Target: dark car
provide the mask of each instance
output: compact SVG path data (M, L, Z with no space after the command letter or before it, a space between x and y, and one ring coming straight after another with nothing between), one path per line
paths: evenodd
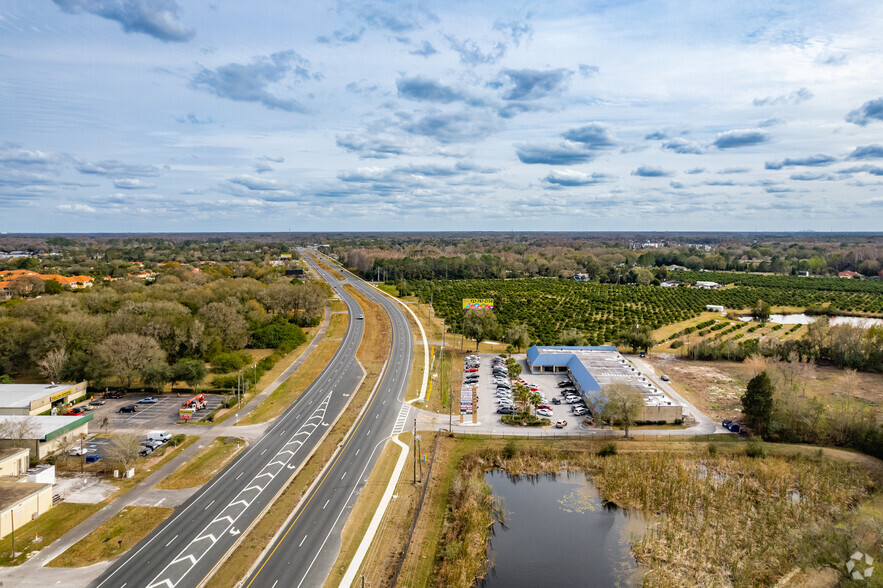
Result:
M118 412L123 413L133 413L137 412L137 406L133 404L129 405L126 405L120 408Z
M721 424L724 428L728 428L728 427L733 421L730 419L724 419Z
M109 391L104 394L105 399L106 398L115 399L119 399L124 397L124 393L120 391Z
M552 401L552 403L556 405L560 405L561 403L561 399L557 398L553 398Z
M740 433L740 427L739 423L731 422L727 427L730 432L739 433Z
M515 411L514 407L506 406L501 406L501 407L497 409L497 413L500 414L513 414L516 412Z
M93 398L90 402L89 404L95 406L100 406L105 404L107 402L103 399L99 398Z

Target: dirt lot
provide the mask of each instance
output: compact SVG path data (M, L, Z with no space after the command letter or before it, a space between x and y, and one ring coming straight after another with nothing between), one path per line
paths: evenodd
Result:
M751 366L745 363L718 361L694 361L663 353L655 353L646 358L660 374L666 374L671 377L671 385L703 412L716 420L738 417L741 405L741 397L752 374ZM857 399L877 408L883 405L883 376L876 374L850 372L831 367L821 367L809 364L780 364L773 362L770 369L782 371L809 395L818 397L827 404L846 398Z

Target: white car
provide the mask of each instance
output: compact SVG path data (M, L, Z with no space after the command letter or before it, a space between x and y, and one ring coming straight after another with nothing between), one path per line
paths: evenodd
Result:
M553 416L553 412L551 410L547 409L537 409L535 413L539 416L547 417L551 417Z
M572 407L572 413L577 416L581 416L586 414L588 413L588 409L582 406Z

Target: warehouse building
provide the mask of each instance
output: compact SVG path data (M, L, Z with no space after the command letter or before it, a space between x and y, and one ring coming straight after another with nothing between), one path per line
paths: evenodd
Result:
M29 482L27 477L28 471L28 450L17 448L0 449L0 540L14 529L18 529L36 518L52 507L52 484L37 483Z
M641 391L645 404L644 410L637 420L642 421L665 421L671 423L683 418L683 407L657 388L612 346L533 346L527 350L527 362L530 372L534 374L560 373L568 375L579 393L590 407L597 412L603 409L607 401L602 387L615 382L626 382Z
M70 440L88 436L88 423L94 419L90 412L79 416L26 416L20 415L0 416L0 448L20 447L28 449L32 457L36 459L42 459L48 455L64 447ZM9 430L13 432L10 436Z
M54 407L69 404L87 395L87 381L74 384L0 384L0 415L19 415L26 416L30 415L49 414Z

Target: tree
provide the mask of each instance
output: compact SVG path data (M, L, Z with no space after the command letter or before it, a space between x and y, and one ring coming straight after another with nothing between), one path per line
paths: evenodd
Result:
M6 418L0 422L0 438L6 440L10 440L13 446L25 448L29 448L29 441L38 437L39 430L39 426L33 417L27 417L23 418Z
M30 296L36 296L44 292L45 286L43 280L35 276L24 276L10 281L8 287L8 291L11 296L17 298L22 298Z
M515 400L520 406L522 414L529 411L530 391L528 387L520 383L516 383L514 393Z
M645 405L643 396L637 388L623 382L616 382L603 388L602 392L608 400L602 410L602 418L611 422L621 422L625 432L625 438L629 438L629 428L637 419Z
M633 353L640 351L647 351L655 345L651 329L645 325L643 326L637 326L633 329L626 329L617 333L614 337L614 343L618 346L626 346L631 347Z
M59 382L61 379L61 375L68 357L68 355L64 347L50 350L38 363L39 370L44 376L52 382Z
M14 383L14 379L10 376L6 374L2 374L1 376L0 374L0 384L12 384Z
M763 371L749 381L746 392L741 399L744 414L748 425L758 434L762 437L768 433L772 419L773 405L773 387L768 373Z
M249 340L249 333L248 324L237 311L234 307L224 303L212 302L203 307L200 312L201 321L206 325L206 331L213 337L218 340L224 350L235 350L244 348Z
M511 380L515 380L521 375L522 371L522 365L518 361L511 357L507 359L507 366L509 373L509 377Z
M155 390L161 394L166 384L172 380L173 374L172 368L164 361L158 361L148 364L143 370L141 376L143 382L146 386Z
M44 289L45 293L50 295L61 294L63 291L63 287L56 279L52 279L44 281Z
M476 352L479 348L479 345L482 340L496 337L499 327L496 316L491 309L469 309L464 316L464 322L463 331L465 336L476 341Z
M141 448L139 436L133 433L124 433L114 437L109 446L107 452L107 456L110 461L119 464L123 471L128 471L134 464L140 454Z
M507 330L504 337L505 341L511 345L513 349L519 352L530 345L530 339L526 325L518 323L512 326Z
M562 331L559 335L557 341L558 345L565 346L583 346L585 343L585 336L576 329L570 328Z
M198 388L204 379L208 372L207 368L202 361L191 359L185 359L178 362L173 369L173 381L184 381L192 388Z
M154 338L131 333L120 333L107 336L96 348L96 355L101 375L115 377L126 386L131 386L132 382L141 375L145 367L150 364L165 361L165 355L158 343Z
M770 315L770 305L761 300L758 300L756 305L752 310L752 316L754 320L762 323L766 323L769 319Z

